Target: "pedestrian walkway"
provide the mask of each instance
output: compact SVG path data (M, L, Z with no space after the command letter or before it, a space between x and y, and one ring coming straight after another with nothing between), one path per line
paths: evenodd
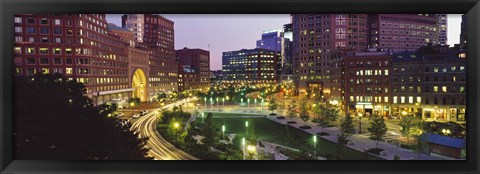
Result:
M311 134L314 135L322 131L322 128L313 123L309 121L305 123L304 121L297 117L292 119L287 117L284 119L277 119L278 115L273 116L267 115L271 112L265 109L264 107L263 111L258 107L236 107L234 108L228 108L222 109L221 108L222 112L237 113L245 114L246 113L253 113L258 114L260 113L266 115L266 118L275 122L285 125L289 121L295 121L297 124L289 124L290 126ZM379 142L377 146L385 151L381 155L371 154L387 160L393 160L395 155L399 156L401 160L452 160L448 158L443 158L436 156L431 156L424 154L419 154L409 149L402 148L397 145L395 145L383 142ZM364 135L354 134L347 139L351 142L345 146L363 152L368 149L375 148L376 146L376 141L369 139L368 135ZM340 132L339 128L333 127L328 128L324 128L323 132L326 132L330 135L326 136L318 136L329 141L337 143L337 136ZM299 127L306 125L312 128L310 129L300 129ZM209 112L208 108L205 112ZM284 113L280 111L276 113ZM216 108L217 112L220 109ZM212 111L216 111L213 108Z

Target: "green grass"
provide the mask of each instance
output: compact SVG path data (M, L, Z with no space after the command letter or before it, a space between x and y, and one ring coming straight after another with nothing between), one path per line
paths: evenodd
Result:
M308 145L313 146L313 135L307 133L292 127L288 127L274 122L265 118L213 118L216 125L220 129L222 125L225 125L227 133L235 133L242 137L245 133L245 122L249 120L249 126L254 126L255 133L256 137L266 141L298 149L303 145ZM317 140L317 154L325 157L329 154L335 154L336 143L331 142L318 137ZM345 151L345 159L352 160L362 160L367 159L374 160L379 158L348 148ZM231 113L228 115L233 115L238 116L243 114L235 114ZM198 119L197 122L201 123L201 119Z
M262 114L258 114L252 113L253 114L239 113L218 113L212 112L212 116L251 116L260 115ZM207 115L207 113L205 113L205 118Z

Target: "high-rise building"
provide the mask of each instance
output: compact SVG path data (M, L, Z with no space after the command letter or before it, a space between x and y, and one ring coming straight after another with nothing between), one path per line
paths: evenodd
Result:
M268 30L263 32L261 40L257 40L256 47L257 48L267 49L270 50L275 51L276 54L280 54L280 61L278 65L276 73L277 72L278 73L277 77L279 78L278 81L282 81L282 79L288 80L290 79L291 81L291 62L290 64L291 56L291 41L284 37L284 32L280 30Z
M14 50L15 52L14 60L15 70L14 74L17 76L30 76L36 74L49 74L58 73L62 74L69 80L75 80L82 83L86 86L86 95L94 100L95 103L99 104L113 99L124 100L128 99L133 90L129 81L128 58L127 43L121 40L119 36L112 34L107 27L107 22L104 14L75 14L49 15L37 14L33 15L29 14L23 14L14 16L15 36Z
M392 60L391 52L375 51L373 52L351 52L344 55L345 71L345 93L344 98L346 113L350 113L352 115L364 114L364 116L370 116L375 115L387 117L391 109L390 106L390 76Z
M122 16L122 27L127 29L133 32L136 42L141 43L145 46L145 48L151 49L152 53L149 62L150 66L149 77L149 94L150 98L154 98L157 93L175 91L178 89L178 67L176 62L174 46L174 22L167 19L159 15L153 14L128 14Z
M401 52L393 54L393 62L391 75L392 107L392 114L397 115L412 114L422 118L427 121L448 121L465 122L466 90L466 55L464 50L449 48L446 46L428 46L420 48L417 52Z
M439 20L435 15L431 14L371 14L369 22L370 27L369 32L370 36L369 37L370 47L371 47L396 51L414 51L422 46L426 46L430 43L434 45L440 44L439 39Z
M467 41L467 25L466 27L467 23L466 16L464 15L462 15L461 27L460 40L460 48L462 49L466 49Z
M190 90L206 90L210 85L210 55L209 51L204 50L200 49L190 49L185 47L185 48L176 51L176 55L179 68L179 80L181 80L181 87L179 83L179 91Z
M329 72L330 52L337 48L351 48L357 50L363 50L367 48L367 44L368 14L292 14L293 36L293 71L295 85L299 91L323 96L331 94L328 86L329 78Z
M223 52L222 61L222 69L223 79L222 83L232 83L236 84L243 83L247 84L258 83L278 83L277 70L279 62L279 54L274 51L260 48L255 49L244 49L236 51L231 51Z
M150 98L148 94L149 94L148 86L149 82L148 80L150 68L149 64L149 60L153 53L150 49L143 47L141 43L136 43L133 32L130 31L124 28L119 27L113 24L109 24L108 27L109 31L113 34L120 37L124 42L129 43L129 47L126 47L128 54L128 69L129 81L133 90L131 97L135 98L139 98L142 102L150 100L154 100L154 97Z
M283 29L284 29L283 33L284 41L282 48L282 52L281 67L282 67L281 80L283 82L293 82L293 65L292 61L293 57L293 32L292 25L291 23L289 24L285 24Z
M442 45L446 45L447 43L448 38L447 37L447 14L436 14L437 17L439 21L438 25L439 35L439 43Z

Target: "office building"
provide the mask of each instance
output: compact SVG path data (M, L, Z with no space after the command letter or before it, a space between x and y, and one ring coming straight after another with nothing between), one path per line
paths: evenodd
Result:
M185 47L185 48L176 51L176 56L179 68L179 81L181 81L181 84L179 84L179 91L190 90L206 90L210 85L210 55L209 51L204 50L200 49L190 49Z
M257 48L255 49L244 49L235 51L231 51L223 52L222 61L222 68L223 78L222 83L239 84L271 83L278 83L277 70L278 65L280 56L271 50Z

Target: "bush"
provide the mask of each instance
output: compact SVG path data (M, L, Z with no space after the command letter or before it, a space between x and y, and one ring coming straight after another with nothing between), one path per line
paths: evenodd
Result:
M275 118L279 119L285 119L285 117L281 116Z
M272 113L268 114L272 116L276 115L278 114Z
M311 129L311 127L309 126L300 126L301 129Z
M291 124L296 124L296 121L289 121L286 123Z
M321 132L317 133L317 135L322 136L326 136L331 135L329 133L325 132Z

